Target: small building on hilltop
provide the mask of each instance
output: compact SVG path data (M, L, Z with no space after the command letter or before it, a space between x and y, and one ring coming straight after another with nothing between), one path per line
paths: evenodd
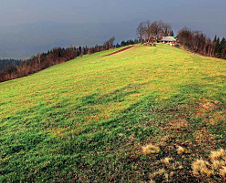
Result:
M177 39L176 41L175 37L171 36L168 36L164 37L158 42L170 44L171 45L175 45L177 43Z

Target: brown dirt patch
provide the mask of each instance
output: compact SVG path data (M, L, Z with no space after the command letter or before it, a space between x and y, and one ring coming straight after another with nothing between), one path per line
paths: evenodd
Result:
M175 132L183 131L187 129L189 125L188 121L187 120L183 118L179 118L179 119L168 122L170 123L159 129L166 130L173 130Z
M109 56L117 54L122 52L129 51L127 50L135 48L138 46L131 46L124 48L109 54L108 54L104 56Z
M226 117L226 115L224 114L222 114L216 113L215 116L210 117L209 121L211 125L216 125L220 123L221 122L225 121ZM222 113L226 113L226 111L222 111Z
M186 119L180 118L182 119L179 119L175 121L170 124L172 130L173 129L178 131L182 129L182 130L188 128L188 123Z
M207 102L202 105L202 108L207 111L210 111L215 110L219 107L215 104L217 104L219 103L214 101L212 102Z
M219 108L218 104L221 102L215 101L203 101L199 106L199 107L196 114L194 115L197 117L203 117L208 116L209 113L218 109Z
M214 135L210 133L206 127L202 127L200 130L196 130L195 134L196 136L196 141L200 146L202 143L206 144L206 148L208 146L211 148L215 148L216 144L217 141L214 139Z

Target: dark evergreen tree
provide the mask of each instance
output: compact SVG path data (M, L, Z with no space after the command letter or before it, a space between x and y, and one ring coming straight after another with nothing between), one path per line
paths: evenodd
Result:
M174 36L174 34L173 30L171 31L170 32L170 36Z
M219 46L219 50L220 54L221 54L225 46L225 38L223 37L221 41Z
M134 44L138 44L139 42L136 38L134 41Z
M120 43L121 47L126 46L126 45L125 41L121 41L121 45Z
M226 47L226 41L224 37L223 37L220 43L219 48L219 57L221 58L225 58L225 51L224 51Z
M213 42L216 43L217 41L217 35L215 35Z
M120 46L117 42L116 47L117 48L121 47Z

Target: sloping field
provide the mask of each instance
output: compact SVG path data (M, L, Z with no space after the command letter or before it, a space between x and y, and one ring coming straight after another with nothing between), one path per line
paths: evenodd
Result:
M226 61L222 60L194 55L166 45L159 44L155 47L147 47L141 46L107 57L102 57L115 51L113 50L85 56L47 69L27 77L6 82L0 84L0 182L132 182L224 182L226 169L226 148L225 97Z

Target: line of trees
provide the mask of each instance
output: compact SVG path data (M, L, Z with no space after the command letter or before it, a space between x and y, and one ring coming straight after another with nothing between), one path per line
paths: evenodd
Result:
M77 57L81 57L84 55L91 54L102 51L112 49L118 47L125 46L129 44L134 44L135 41L130 40L126 41L122 41L121 44L114 45L115 37L113 37L108 40L102 45L101 46L97 45L93 47L88 48L87 46L85 47L74 47L62 48L58 47L54 48L46 53L40 53L30 59L26 61L22 61L19 65L13 64L5 66L0 73L0 82L2 82L13 79L22 77L27 76L42 70L51 66L59 64L73 59Z
M207 37L207 36L200 31L194 31L186 27L185 27L178 31L178 33L177 37L180 43L180 44L183 48L193 52L201 54L205 56L214 56L214 52L215 46L212 40L208 38Z
M136 44L140 43L139 42L137 39L133 40L129 39L131 40L123 41L122 41L120 45L115 45L118 46L126 46Z
M221 58L226 59L226 41L224 37L220 40L220 38L216 36L215 35L214 42L213 40L215 47L214 52L214 56L218 58Z
M3 71L3 67L4 68L9 65L19 65L21 61L22 60L8 59L0 59L0 73L2 69Z
M200 31L195 30L195 31L190 29L186 27L185 27L178 31L177 39L178 39L180 44L183 48L193 52L196 53L206 56L216 57L226 59L226 45L225 38L222 38L221 42L219 38L216 35L213 41Z
M148 21L142 22L140 23L137 28L136 31L137 36L140 43L147 42L151 42L156 41L162 37L165 36L173 36L174 34L172 28L172 27L170 24L162 22L161 20L157 21L154 21L152 24L150 20L146 20Z

